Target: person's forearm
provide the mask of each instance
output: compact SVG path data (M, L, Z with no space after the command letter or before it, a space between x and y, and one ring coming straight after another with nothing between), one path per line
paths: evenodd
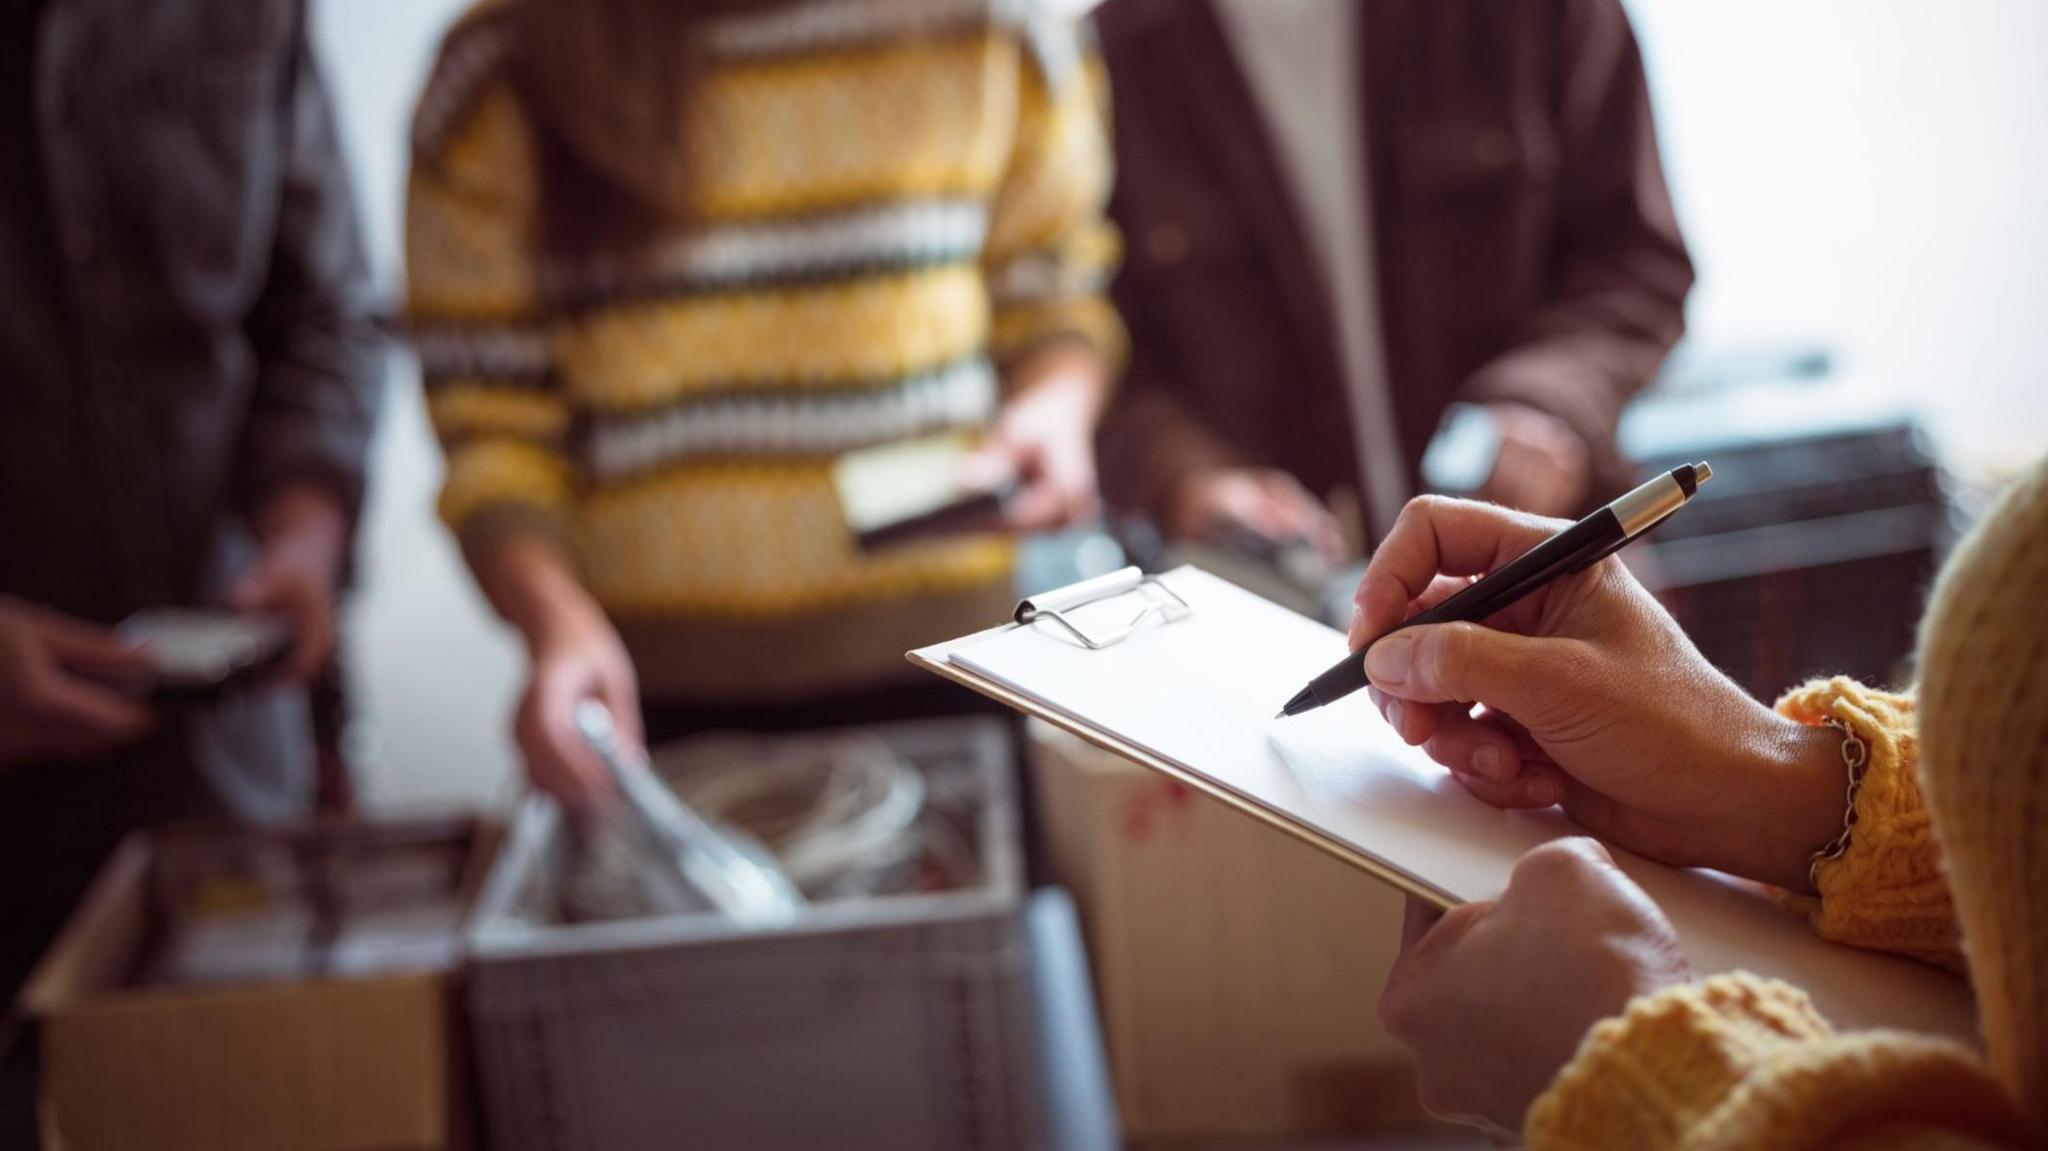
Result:
M251 517L251 528L259 544L266 548L284 546L307 550L330 564L338 566L349 535L349 518L342 496L327 485L311 481L298 481L286 485L266 496Z
M1026 354L1006 371L1006 391L1011 400L1052 388L1069 394L1084 413L1091 428L1100 419L1111 391L1109 374L1101 358L1090 345L1078 340L1058 340Z
M479 583L496 611L521 633L531 647L566 622L602 616L602 611L578 580L572 564L553 541L536 532L507 530L471 552L471 562Z

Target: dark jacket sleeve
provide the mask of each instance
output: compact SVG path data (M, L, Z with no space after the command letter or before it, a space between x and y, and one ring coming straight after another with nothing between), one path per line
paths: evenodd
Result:
M1179 374L1167 360L1176 345L1155 333L1142 285L1125 276L1115 284L1112 297L1130 335L1129 358L1120 386L1097 431L1098 471L1104 498L1114 508L1144 515L1163 525L1170 521L1171 506L1182 483L1193 476L1225 468L1249 465L1252 461L1210 428L1207 422L1187 405L1174 386Z
M1518 325L1519 339L1467 379L1459 398L1468 402L1517 401L1554 414L1576 429L1595 453L1595 472L1610 477L1622 467L1613 441L1620 413L1630 397L1648 383L1683 330L1683 304L1694 278L1659 160L1642 59L1626 15L1618 0L1566 0L1557 32L1557 121L1562 161L1551 294Z
M245 325L259 362L254 400L243 444L240 483L245 506L252 508L285 484L309 480L329 485L353 513L361 504L368 446L383 388L382 340L374 320L372 282L329 96L311 48L302 6L286 88L278 214L265 286Z

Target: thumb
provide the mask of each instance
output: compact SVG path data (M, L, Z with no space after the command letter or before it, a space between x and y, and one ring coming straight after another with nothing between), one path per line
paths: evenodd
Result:
M1553 840L1537 849L1550 852L1568 854L1585 863L1597 866L1613 866L1615 861L1609 849L1600 841L1590 836L1574 835Z
M992 438L974 451L960 458L955 481L969 490L993 490L1015 479L1019 469L1014 451L1007 443Z
M1465 622L1413 626L1389 633L1371 644L1364 658L1369 681L1386 694L1405 700L1427 703L1481 703L1516 716L1524 723L1555 711L1559 703L1581 695L1580 677L1574 671L1581 663L1567 648L1576 646L1576 641L1530 637Z
M1575 896L1588 890L1588 886L1607 887L1615 878L1622 878L1609 851L1598 841L1586 836L1570 836L1549 841L1529 850L1515 862L1502 900L1503 904L1524 905L1533 900L1540 906L1554 907L1575 902Z

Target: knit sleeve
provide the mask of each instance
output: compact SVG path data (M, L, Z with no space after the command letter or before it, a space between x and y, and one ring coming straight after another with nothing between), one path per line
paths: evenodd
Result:
M1868 765L1856 802L1856 822L1847 852L1817 868L1818 901L1802 901L1817 932L1826 939L1853 946L1899 953L1957 971L1964 969L1959 930L1934 831L1917 774L1918 750L1914 696L1871 689L1844 677L1809 683L1785 695L1777 704L1779 712L1801 723L1818 724L1832 717L1849 727L1868 747Z
M1031 5L1025 32L1025 63L1021 70L1016 133L1006 171L993 203L983 264L992 303L991 355L1004 365L1051 341L1074 338L1091 346L1114 374L1121 369L1126 347L1125 330L1107 296L1108 283L1119 260L1119 237L1106 215L1113 168L1107 128L1107 76L1085 28L1050 13L1050 6Z
M534 163L530 134L515 94L501 76L492 79L488 36L500 30L485 24L453 33L416 112L414 152L407 197L407 322L419 354L430 420L444 451L446 467L439 513L470 549L485 535L515 523L562 536L571 504L572 472L566 451L569 412L555 368L540 304Z
M2001 1087L1969 1052L1946 1041L1896 1032L1835 1033L1800 990L1738 972L1640 998L1624 1013L1593 1028L1570 1063L1528 1112L1524 1134L1532 1151L1622 1148L1718 1151L1765 1147L1784 1149L1976 1148L2014 1145L2022 1127Z
M2030 1108L2039 1135L2035 1146L2048 1146L2048 673L2048 614L2041 601L2048 584L2048 456L2012 484L1957 548L1935 588L1920 632L1920 731L1925 750L1920 777L1944 847L1944 864L1965 936L1988 1060L2014 1098Z

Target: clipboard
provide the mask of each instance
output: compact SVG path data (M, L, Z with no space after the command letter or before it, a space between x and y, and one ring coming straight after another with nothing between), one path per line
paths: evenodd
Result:
M1165 626L1193 613L1195 607L1157 576L1147 576L1134 566L1020 601L1010 622L954 640L906 653L911 663L1162 775L1364 872L1406 894L1445 911L1459 902L1453 895L1393 868L1294 815L1274 809L1104 729L1047 706L1031 696L951 662L951 652L1043 619L1050 620L1092 649L1101 650L1123 642L1151 621ZM1107 633L1076 623L1071 613L1086 605L1122 598L1158 587L1168 598L1156 608L1143 608L1121 628Z
M1129 569L1024 601L1008 623L908 653L910 662L1193 789L1440 909L1498 894L1516 857L1547 838L1584 833L1559 812L1505 812L1480 804L1419 751L1403 744L1361 695L1294 719L1270 721L1267 708L1343 651L1344 636L1198 569L1185 567L1153 577ZM1978 1043L1975 1005L1967 982L1905 958L1827 943L1759 886L1713 873L1672 868L1611 848L1617 862L1670 916L1699 975L1741 968L1801 985L1839 1028L1892 1026Z

